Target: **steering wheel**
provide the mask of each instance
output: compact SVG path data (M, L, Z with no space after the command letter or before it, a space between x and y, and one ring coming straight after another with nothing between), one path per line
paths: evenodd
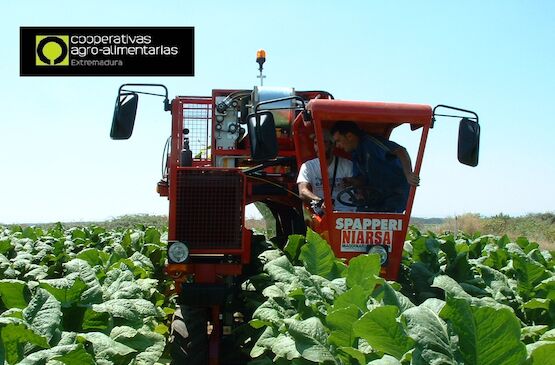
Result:
M336 199L337 201L345 206L349 207L364 208L362 207L368 208L372 206L378 205L381 195L378 190L374 189L370 187L365 187L359 188L352 186L343 189L337 194Z

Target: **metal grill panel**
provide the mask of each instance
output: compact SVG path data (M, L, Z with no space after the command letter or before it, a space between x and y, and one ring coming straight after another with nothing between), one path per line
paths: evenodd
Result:
M183 127L189 129L189 143L194 157L200 159L210 159L211 155L210 151L211 129L212 107L211 100L207 103L187 103L183 104L183 114L184 120Z
M244 179L243 175L232 171L214 170L178 170L176 216L176 240L187 242L192 249L241 249L241 238L244 203L243 199Z

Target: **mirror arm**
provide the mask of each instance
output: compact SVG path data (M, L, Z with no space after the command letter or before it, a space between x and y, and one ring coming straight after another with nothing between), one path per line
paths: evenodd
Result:
M467 119L474 120L477 124L479 121L478 115L475 112L468 110L455 107L441 104L439 104L433 108L432 115L432 122L430 128L433 128L435 121L435 117L437 116L452 117L460 118L463 116L457 115L437 114L436 109L440 108L444 108L463 112L468 113L474 115L474 117L466 117Z
M168 98L168 90L166 86L162 84L154 84L132 83L128 83L130 84L125 84L121 85L118 91L118 95L119 94L123 91L132 92L138 94L140 94L158 96L164 97L164 111L170 111L171 109L171 105ZM137 87L161 87L164 89L165 93L163 94L159 94L146 92L142 91L126 90L122 89L127 86Z

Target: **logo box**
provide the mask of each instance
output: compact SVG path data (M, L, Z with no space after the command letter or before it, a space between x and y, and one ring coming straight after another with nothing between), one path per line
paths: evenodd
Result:
M20 27L20 76L194 76L194 27Z

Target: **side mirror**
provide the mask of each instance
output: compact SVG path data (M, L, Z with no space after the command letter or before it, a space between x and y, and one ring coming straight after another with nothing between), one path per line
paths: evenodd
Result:
M474 167L478 165L479 150L480 128L479 124L475 121L466 118L462 118L459 125L458 150L458 159L460 163Z
M247 117L248 133L250 141L252 159L256 161L262 161L276 158L278 153L278 143L277 141L275 124L273 114L269 111L265 111L252 114Z
M111 138L116 140L127 139L131 136L133 130L136 114L138 102L138 94L134 92L120 92L117 97L113 117L110 135Z

